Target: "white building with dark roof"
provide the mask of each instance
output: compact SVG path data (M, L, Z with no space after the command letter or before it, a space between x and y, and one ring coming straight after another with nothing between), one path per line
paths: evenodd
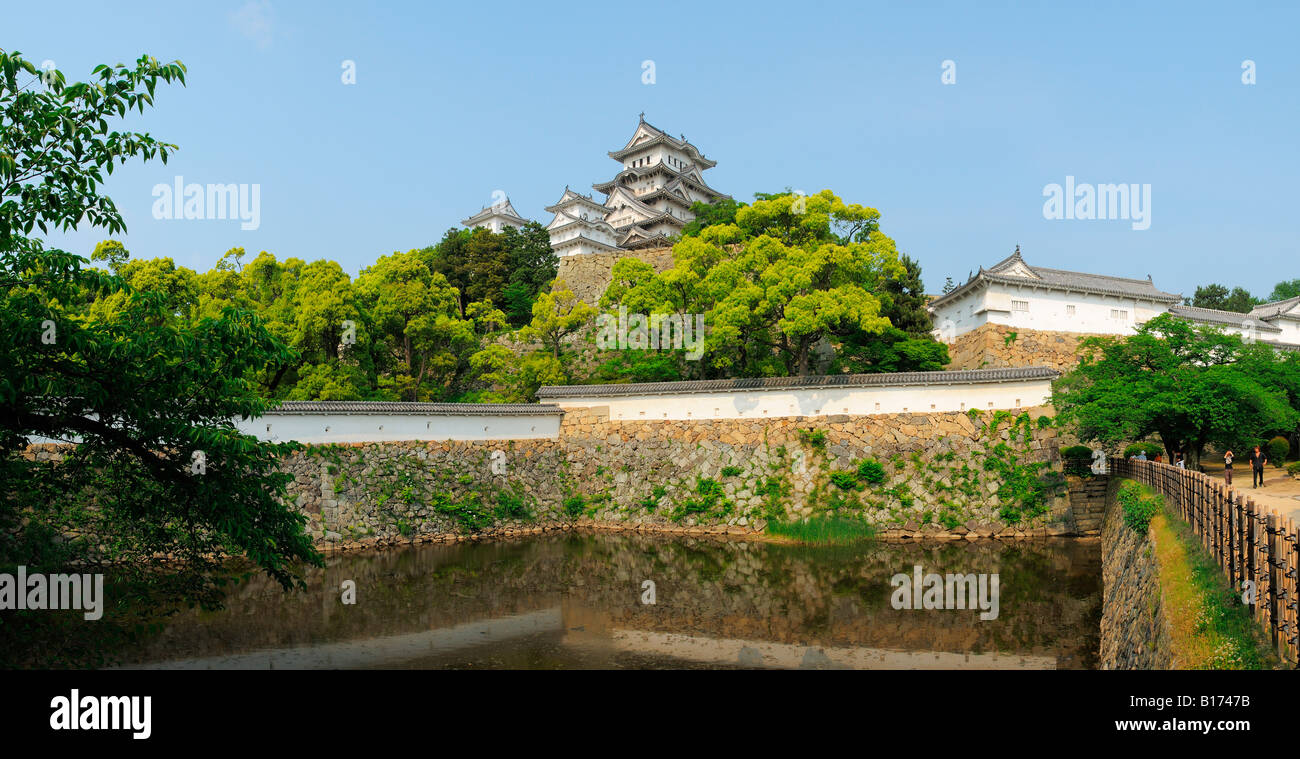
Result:
M462 225L472 229L479 228L485 228L499 235L506 227L521 228L529 221L516 212L507 196L504 201L485 207L478 213L462 221Z
M634 134L623 148L607 153L623 167L611 180L592 185L595 190L606 195L606 200L595 209L590 198L567 190L560 202L546 209L558 214L551 224L553 251L562 256L609 250L645 248L668 244L694 216L690 209L695 202L714 202L731 197L709 187L702 172L717 165L683 137L678 139L647 123L642 114ZM572 225L578 220L565 204L571 204L587 215L585 228L580 231ZM599 222L613 233L608 241L603 238L604 228L594 229ZM564 207L566 218L562 219L556 209Z
M1031 265L1022 258L1018 245L1014 254L987 269L982 268L965 283L931 301L928 306L933 317L935 337L947 343L986 324L1001 325L1011 329L1090 334L1131 335L1139 325L1165 312L1189 321L1212 326L1242 335L1249 340L1289 347L1300 346L1300 297L1262 305L1246 314L1184 305L1182 295L1159 290L1149 276L1144 280L1063 270Z
M989 322L1013 328L1097 334L1131 334L1135 326L1150 319L1182 301L1182 295L1160 291L1150 279L1131 279L1032 266L1022 259L1018 245L1015 253L988 269L982 268L964 284L932 301L928 306L934 319L936 337L948 342Z
M1277 341L1284 344L1300 345L1300 296L1288 299L1259 305L1246 315L1248 319L1257 320L1278 329L1280 333L1277 337Z
M554 214L554 218L547 227L550 234L550 245L556 256L566 256L617 250L616 232L605 220L607 209L589 196L579 194L566 187L560 201L544 209Z

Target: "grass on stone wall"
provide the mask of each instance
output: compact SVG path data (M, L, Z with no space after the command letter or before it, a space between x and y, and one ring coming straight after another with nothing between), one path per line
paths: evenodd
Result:
M874 537L875 529L864 520L825 514L814 516L806 520L790 521L768 520L766 531L770 535L785 538L793 542L809 545L849 545L868 541Z
M1218 565L1203 549L1190 527L1178 517L1162 509L1151 518L1148 528L1155 539L1158 574L1165 606L1164 613L1170 627L1173 649L1178 668L1185 669L1270 669L1279 666L1261 628L1251 617L1238 592L1230 586Z

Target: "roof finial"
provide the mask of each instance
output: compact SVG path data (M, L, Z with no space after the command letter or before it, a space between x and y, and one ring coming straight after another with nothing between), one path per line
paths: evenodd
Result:
M1015 255L1019 256L1020 254L1020 248L1019 244L1016 244L1015 253Z
M639 121L643 123L644 123L644 116L645 114L643 110L639 115Z

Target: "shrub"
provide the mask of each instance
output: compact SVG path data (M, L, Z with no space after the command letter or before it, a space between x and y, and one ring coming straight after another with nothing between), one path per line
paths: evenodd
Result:
M1145 452L1147 459L1153 459L1157 455L1164 455L1164 449L1161 445L1151 442L1138 442L1130 445L1124 449L1124 458L1129 458L1141 452Z
M1091 468L1092 448L1082 445L1066 447L1060 451L1063 461L1063 469L1065 474L1083 477L1089 477L1093 474Z
M565 499L562 506L564 513L571 518L576 518L582 515L586 506L585 498L580 494L576 494Z
M878 484L884 481L885 477L885 471L883 465L874 459L866 459L859 462L857 469L857 476L864 482L871 484Z
M1138 483L1131 481L1125 481L1121 486L1117 497L1123 512L1125 524L1131 529L1140 534L1145 535L1148 529L1150 521L1163 505L1162 500L1159 496L1147 493Z
M1092 450L1089 446L1081 445L1077 445L1067 447L1061 450L1062 457L1068 459L1085 459L1090 461L1092 456Z
M803 442L815 449L820 450L824 450L827 438L825 431L809 429L810 430L800 430L800 436Z
M1286 465L1286 470L1292 477L1300 477L1300 461L1292 462Z
M492 525L493 515L481 501L478 494L469 494L462 500L458 502L453 501L445 494L435 494L433 502L436 511L452 517L463 530L471 533L480 531Z
M698 478L695 491L697 498L689 498L674 509L669 518L678 523L687 516L699 515L703 518L716 517L724 517L732 511L733 505L725 496L725 491L722 485L714 480L706 478Z
M1281 467L1285 462L1290 450L1290 444L1288 439L1279 435L1269 441L1266 448L1267 454L1271 462L1277 467Z
M659 502L666 494L666 488L663 486L655 486L652 490L650 495L641 501L640 505L648 511L653 512L657 507Z
M516 493L504 491L498 494L495 516L499 519L528 519L531 515L524 497Z
M857 476L855 472L851 471L835 471L830 473L829 477L834 485L843 490L850 490L855 488L857 484Z

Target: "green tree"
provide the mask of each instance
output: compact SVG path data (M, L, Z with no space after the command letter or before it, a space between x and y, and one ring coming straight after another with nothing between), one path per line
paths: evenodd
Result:
M537 342L558 361L565 363L564 340L591 323L596 313L595 309L580 300L560 279L554 283L552 291L539 296L533 307L533 317L531 323L520 330L519 334L522 339ZM568 369L566 364L563 370L567 378Z
M129 258L129 253L120 241L114 240L105 240L97 244L91 256L91 261L105 261L112 272L116 273Z
M1204 286L1198 286L1193 297L1189 299L1185 298L1185 303L1195 307L1243 313L1248 312L1255 306L1262 302L1243 288L1237 287L1230 289L1220 284L1212 284Z
M691 205L691 211L694 216L693 220L685 225L681 232L682 236L697 236L705 228L710 226L734 224L737 211L746 204L727 198L714 203L696 202Z
M233 308L192 323L177 316L176 291L141 291L119 277L88 267L86 258L48 247L32 232L89 225L119 235L126 227L114 203L99 191L106 173L132 159L166 158L176 147L116 125L128 111L150 106L158 83L184 82L184 65L142 57L133 65L97 66L89 83L68 84L59 71L40 87L37 68L19 54L0 51L0 327L8 337L0 352L0 565L25 564L34 571L54 570L72 563L112 566L116 577L151 575L184 600L213 604L219 596L212 567L223 556L244 556L287 587L295 583L295 562L322 563L303 530L305 519L281 501L289 476L278 472L279 458L293 447L262 442L236 431L233 420L261 415L268 407L248 378L268 364L289 360L290 349L275 339L252 313ZM30 437L74 443L62 461L29 460L21 455ZM130 277L160 276L171 287L179 270L165 266L134 269ZM163 555L178 559L164 575L155 574ZM114 308L92 310L93 300L118 298Z
M1300 278L1283 281L1277 283L1269 297L1269 302L1273 302L1291 299L1291 298L1300 297Z
M604 308L623 305L632 313L678 315L687 321L695 314L705 314L707 362L688 362L679 368L699 376L763 376L808 374L818 367L825 348L848 337L861 344L868 335L881 335L892 325L884 309L892 308L918 330L924 323L914 312L921 298L918 266L912 274L900 259L894 241L879 231L877 210L845 202L827 189L813 196L759 193L754 203L736 208L734 223L706 225L697 235L685 236L674 246L674 266L658 274L647 264L624 259L614 266L612 283L601 300Z
M532 305L540 293L549 287L555 278L558 268L558 258L550 247L550 233L538 222L530 222L518 230L508 227L501 234L507 253L507 263L510 274L506 285L498 297L491 299L503 309L511 325L522 326L530 321Z
M1169 454L1184 450L1194 465L1206 446L1244 448L1279 431L1293 432L1300 419L1292 392L1300 389L1300 361L1264 346L1245 346L1240 338L1209 327L1197 327L1164 313L1144 324L1133 337L1090 337L1081 344L1082 359L1078 368L1058 381L1052 399L1062 418L1074 424L1080 438L1111 446L1158 435Z
M446 400L455 392L457 382L469 367L468 358L478 347L473 320L462 318L461 295L442 274L430 270L419 250L383 256L362 272L356 284L359 296L374 325L376 348L379 354L376 366L389 372L384 382L405 401Z

